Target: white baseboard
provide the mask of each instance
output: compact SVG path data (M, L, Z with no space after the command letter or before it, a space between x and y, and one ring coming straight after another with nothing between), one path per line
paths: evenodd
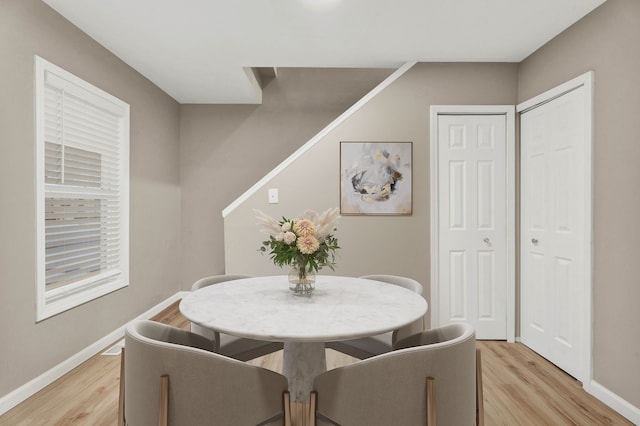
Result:
M640 408L633 405L600 384L592 380L589 392L591 394L601 401L636 425L640 425Z
M0 398L0 416L6 412L53 382L103 350L109 345L124 337L124 332L128 324L125 324L49 370L9 393ZM159 313L176 301L185 296L189 292L179 292L135 318L134 320L148 319Z

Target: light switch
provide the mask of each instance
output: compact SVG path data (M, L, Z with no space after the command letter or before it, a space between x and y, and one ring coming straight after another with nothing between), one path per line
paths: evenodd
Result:
M279 202L278 197L279 199L278 193L278 189L276 188L271 188L269 189L268 190L268 202L271 204L275 204Z

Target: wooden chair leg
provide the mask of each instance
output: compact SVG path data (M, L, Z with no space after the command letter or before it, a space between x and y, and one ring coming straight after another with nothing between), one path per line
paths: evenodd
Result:
M484 412L483 391L482 372L481 353L479 349L476 349L476 426L484 426Z
M123 426L127 423L125 421L124 410L125 383L124 366L125 368L125 348L122 346L121 351L120 375L119 388L118 413L118 426Z
M436 426L436 412L435 389L435 378L429 376L426 380L426 426Z
M160 378L160 398L159 407L158 426L168 426L168 416L169 394L169 375L162 375Z
M283 404L284 422L284 426L291 426L291 405L290 394L288 391L284 391L283 394Z
M309 414L309 426L316 426L316 421L317 399L317 393L316 391L312 391L310 395Z

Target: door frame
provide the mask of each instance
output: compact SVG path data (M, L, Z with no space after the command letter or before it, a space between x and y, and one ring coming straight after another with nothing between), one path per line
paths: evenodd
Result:
M508 342L515 342L515 325L516 317L515 312L516 300L515 285L516 249L515 206L516 202L515 181L516 172L515 137L515 107L511 105L431 105L430 110L430 244L431 281L430 292L431 327L439 327L439 291L438 287L439 267L439 207L438 200L439 196L438 143L438 115L504 115L506 119L506 170L507 186L506 215L507 221L506 236L507 240L506 253L506 274L507 316L506 321L507 329L506 336Z
M588 244L585 244L583 255L585 260L584 270L585 282L585 291L583 295L584 307L583 318L578 322L589 328L582 331L586 353L580 368L581 373L576 379L582 382L582 386L589 392L593 375L593 259L593 111L594 71L589 71L517 105L516 109L518 116L534 108L551 101L580 87L584 87L586 91L585 96L585 136L586 140L585 151L585 176L583 176L585 199L585 223L583 231Z

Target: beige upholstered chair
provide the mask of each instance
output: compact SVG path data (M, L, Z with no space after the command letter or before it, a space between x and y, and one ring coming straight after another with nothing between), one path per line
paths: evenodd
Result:
M214 330L206 328L195 323L191 323L191 331L206 337L215 342L215 351L221 354L243 361L247 361L283 349L283 342L271 342L233 336L228 334L220 333ZM251 277L244 275L217 275L203 278L195 282L192 287L192 291L222 282Z
M278 373L242 362L214 353L212 341L196 334L153 321L137 321L127 327L125 337L126 355L124 359L124 417L126 424L134 426L157 425L243 425L290 424L290 409L287 379Z
M426 425L450 426L473 425L476 421L476 364L475 331L471 325L461 323L443 327L440 334L442 338L429 344L403 348L325 372L315 378L311 398L310 424L366 425ZM398 343L405 344L419 343L420 335ZM433 341L431 331L429 335L429 341Z
M331 342L327 342L326 347L336 350L359 359L365 359L377 355L391 351L393 342L423 330L423 320L420 318L412 323L392 332L385 333L380 335L344 341ZM399 276L389 275L368 275L360 277L361 278L380 281L400 286L417 293L421 295L423 291L422 285L414 279Z
M393 348L395 350L424 345L432 345L448 341L450 341L460 334L460 324L452 324L442 327L425 331L405 338L394 343ZM479 426L484 426L484 412L481 351L476 349L476 424Z

